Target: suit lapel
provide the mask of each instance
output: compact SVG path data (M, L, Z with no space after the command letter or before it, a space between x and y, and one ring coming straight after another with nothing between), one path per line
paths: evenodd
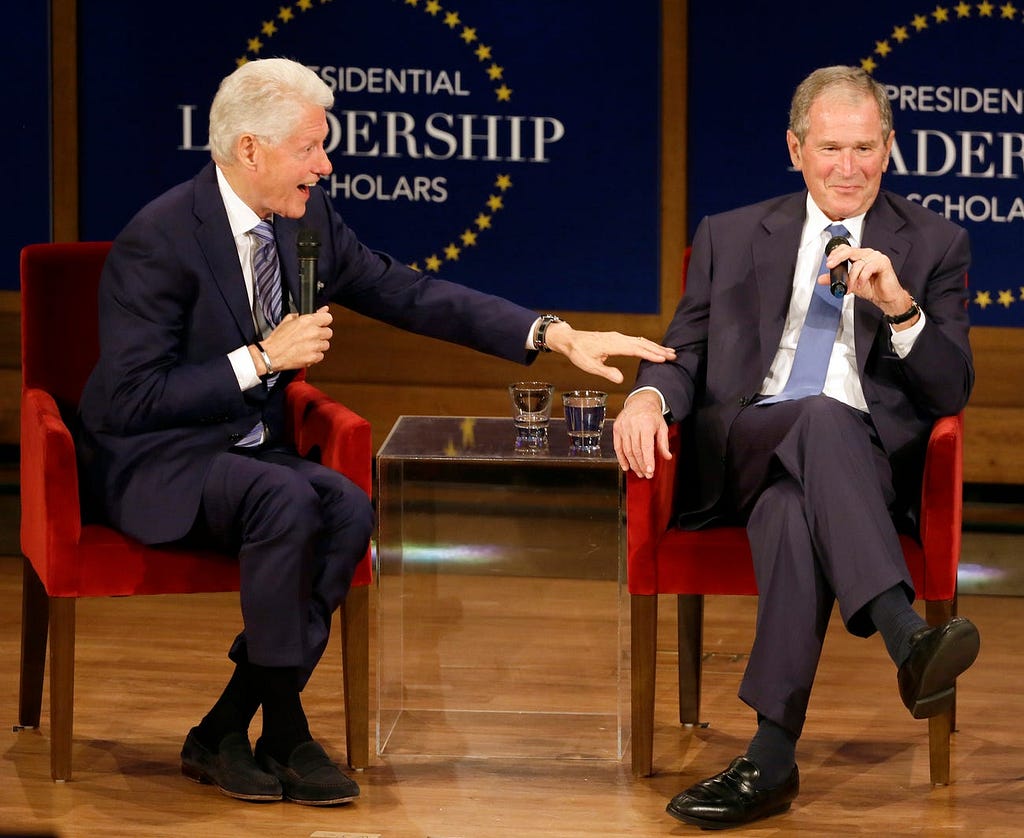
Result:
M893 209L884 192L881 192L865 218L862 245L879 251L889 257L896 275L901 277L911 246L911 242L899 233L905 222ZM854 302L855 320L855 342L858 370L862 378L867 359L882 323L882 311L872 304L859 298Z
M752 251L755 278L758 289L762 371L766 375L780 343L792 293L793 273L804 220L806 193L801 192L792 196L763 219L762 224L766 235L754 241Z
M248 342L255 338L255 328L245 283L227 216L219 190L212 162L196 177L194 211L199 223L195 235L209 268L213 281L218 288L244 339Z

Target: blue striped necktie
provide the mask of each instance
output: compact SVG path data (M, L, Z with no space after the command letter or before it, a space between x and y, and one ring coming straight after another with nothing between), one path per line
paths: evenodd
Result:
M828 285L817 284L817 279L820 275L829 273L824 252L821 263L812 280L815 284L809 308L798 340L791 372L783 391L757 403L764 404L798 399L818 394L822 392L841 317L844 298L832 296ZM843 224L834 224L825 229L829 238L836 236L849 237L849 233Z
M250 231L256 239L253 258L253 268L255 296L267 326L272 330L282 319L282 281L273 229L269 221L261 221Z

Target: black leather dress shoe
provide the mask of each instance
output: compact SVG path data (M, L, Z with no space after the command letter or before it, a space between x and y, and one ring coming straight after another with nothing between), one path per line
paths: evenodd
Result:
M196 782L214 784L223 793L234 798L255 802L278 801L282 799L282 786L276 777L261 770L256 762L247 736L239 732L229 733L219 743L215 753L200 742L193 727L186 738L181 753L181 773Z
M788 810L799 791L799 772L795 764L790 775L782 784L768 790L755 790L754 784L760 773L758 767L744 755L733 760L727 770L694 785L673 798L667 807L667 812L678 820L707 829L723 829L738 826Z
M314 741L307 741L295 747L285 764L280 763L265 751L262 740L257 741L255 753L258 764L280 780L285 799L305 805L324 806L346 803L358 798L360 791L357 783L342 773L336 764L331 761L322 747Z
M897 676L900 695L903 702L915 718L928 718L944 712L953 704L955 679L976 660L980 645L980 639L976 627L966 618L954 617L942 626L935 628L922 628L912 635L910 656L899 668Z

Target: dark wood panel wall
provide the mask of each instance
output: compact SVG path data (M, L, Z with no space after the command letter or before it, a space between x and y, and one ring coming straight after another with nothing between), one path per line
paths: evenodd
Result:
M635 363L624 364L625 383L617 386L583 374L560 357L543 356L529 369L451 345L405 333L336 308L336 335L329 358L310 375L319 386L369 419L373 423L375 445L379 446L396 418L404 414L504 415L508 411L506 384L525 377L549 380L560 390L600 386L609 391L613 415L621 405L635 371ZM655 316L558 312L579 328L617 330L659 339L674 310L678 295L680 265L686 238L686 0L662 0L662 87L661 312ZM984 483L1024 483L1024 349L1024 329L975 329L973 340L978 370L977 387L966 417L967 438L965 480ZM78 237L78 177L76 0L51 0L53 100L53 239L70 242ZM19 297L15 292L0 293L0 443L11 444L18 441L18 399L20 390Z

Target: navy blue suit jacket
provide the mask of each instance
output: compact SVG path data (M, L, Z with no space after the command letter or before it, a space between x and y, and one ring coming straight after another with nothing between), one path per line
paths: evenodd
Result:
M741 409L758 393L780 343L792 292L792 281L806 206L806 192L798 192L703 219L695 233L684 294L662 343L677 349L677 360L660 365L641 362L636 386L652 385L662 392L674 420L688 419L686 458L680 472L691 490L683 509L697 524L722 495L726 446L730 424ZM901 360L891 348L889 327L878 308L861 298L855 301L855 342L858 372L874 426L893 465L897 492L908 507L916 502L927 438L936 417L956 414L965 406L975 380L968 331L965 279L971 255L965 230L921 206L883 189L865 217L862 244L888 255L903 286L924 308L927 323L908 356Z
M163 543L183 537L195 521L207 467L215 453L228 450L263 418L275 432L282 430L284 387L295 373L284 373L270 392L265 385L241 393L226 354L256 339L249 299L212 162L193 179L170 190L143 208L117 237L103 271L99 294L100 358L85 387L80 404L79 455L83 487L111 525L146 543ZM320 188L312 189L303 219L274 219L284 281L294 301L300 299L296 243L299 228L315 228L320 237L318 306L330 301L390 324L525 364L537 355L524 349L526 338L536 313L508 301L419 273L360 244Z

